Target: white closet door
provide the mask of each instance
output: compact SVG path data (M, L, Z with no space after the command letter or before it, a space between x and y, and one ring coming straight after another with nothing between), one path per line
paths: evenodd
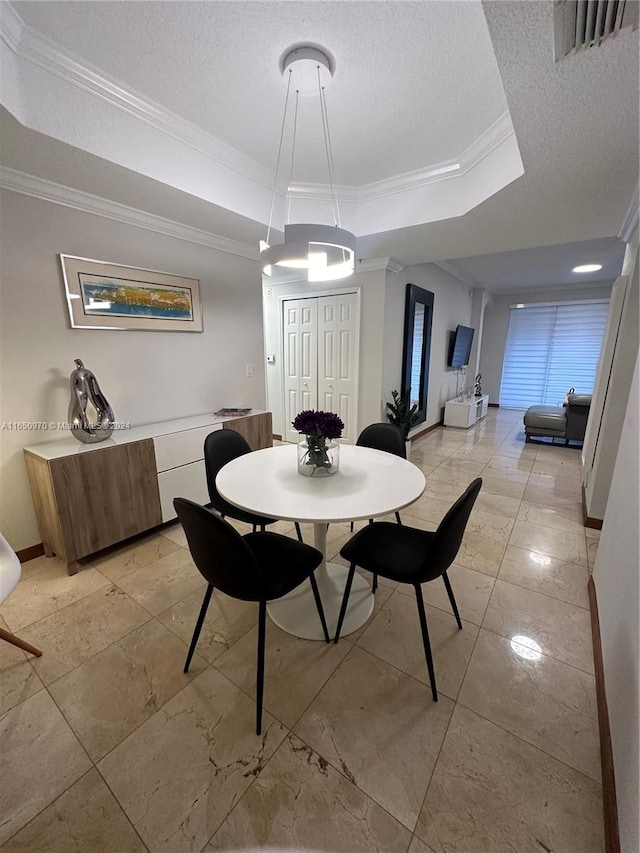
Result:
M357 295L353 293L318 298L318 409L336 412L344 422L343 439L351 443L356 441L357 405L357 359L358 347L357 324Z
M284 301L283 333L284 349L284 389L285 433L282 437L288 441L297 442L301 436L291 427L291 422L300 411L317 408L317 356L318 352L317 337L317 299L302 299Z

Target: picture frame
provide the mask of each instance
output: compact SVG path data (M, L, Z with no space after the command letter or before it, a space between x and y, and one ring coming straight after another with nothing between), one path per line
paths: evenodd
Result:
M131 267L115 263L63 254L59 254L61 263L71 327L96 329L203 332L203 323L199 280L158 271Z

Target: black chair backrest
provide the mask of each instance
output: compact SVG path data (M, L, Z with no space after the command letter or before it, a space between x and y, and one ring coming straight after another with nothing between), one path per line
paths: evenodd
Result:
M228 504L220 496L215 485L216 476L222 467L234 459L252 451L244 436L230 429L221 429L211 433L206 437L204 445L204 455L207 483L209 495L212 506L224 514L228 514Z
M482 478L477 478L470 484L466 490L455 502L443 518L435 532L429 548L428 558L425 564L425 575L421 582L432 580L441 575L451 566L459 550L469 517L482 485Z
M406 458L406 447L404 435L401 429L397 425L389 423L374 423L364 428L358 437L355 445L367 447L391 453L402 458Z
M262 572L251 550L243 538L228 522L206 508L184 498L175 498L173 504L186 535L192 557L198 569L205 579L217 589L230 596L241 600L258 601L266 599L267 589Z

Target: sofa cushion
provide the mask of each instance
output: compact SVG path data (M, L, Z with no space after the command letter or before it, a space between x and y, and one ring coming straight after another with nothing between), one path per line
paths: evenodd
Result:
M590 406L592 401L592 395L582 394L570 394L567 399L569 405L574 406Z
M524 415L524 426L530 429L537 428L548 430L556 430L559 432L564 432L566 425L566 414L565 409L561 407L545 406L531 406Z

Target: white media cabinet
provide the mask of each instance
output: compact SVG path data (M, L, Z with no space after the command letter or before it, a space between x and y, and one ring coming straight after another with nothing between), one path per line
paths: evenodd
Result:
M219 429L231 429L243 435L253 450L273 446L272 413L252 409L248 414L238 417L220 417L212 414L195 416L117 431L106 441L94 444L82 444L72 437L23 449L41 537L47 556L59 555L66 561L70 574L77 572L80 559L175 518L172 499L180 495L203 505L209 501L204 462L204 442L207 434Z
M474 397L460 401L456 399L446 402L445 406L444 425L446 426L466 429L470 427L487 414L489 397L488 394L480 397Z

